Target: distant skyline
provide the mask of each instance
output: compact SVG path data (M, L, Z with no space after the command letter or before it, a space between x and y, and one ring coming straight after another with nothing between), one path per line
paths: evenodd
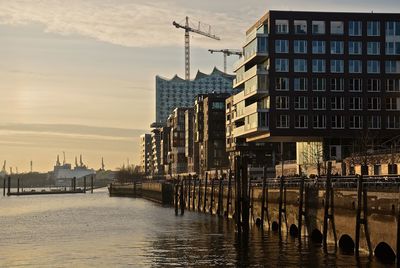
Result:
M113 169L130 159L130 163L138 163L138 135L149 130L150 123L154 121L155 89L155 76L171 77L176 74L184 77L183 31L172 26L174 20L181 22L186 15L193 19L212 25L214 32L223 39L216 41L193 34L191 38L192 78L199 68L203 73L210 73L215 65L222 70L222 55L208 53L208 48L241 48L245 31L269 9L286 10L381 12L400 11L400 0L369 1L335 1L243 0L201 1L167 0L140 1L130 0L76 0L66 1L56 0L40 1L0 0L0 145L0 165L5 160L14 168L18 166L19 171L29 171L29 161L33 160L35 170L44 171L50 170L55 162L57 154L67 153L68 162L74 163L74 157L82 154L87 165L98 170L103 155L107 167ZM228 62L230 72L231 64L238 58L231 56Z

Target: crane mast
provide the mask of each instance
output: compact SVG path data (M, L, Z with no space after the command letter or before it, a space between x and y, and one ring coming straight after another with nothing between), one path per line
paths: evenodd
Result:
M190 17L186 16L185 21L185 25L180 24L174 21L173 20L173 25L177 28L181 28L185 30L184 40L185 42L185 78L186 80L190 80L190 32L196 33L200 35L202 35L215 40L221 40L219 37L211 33L211 26L208 26L208 32L202 31L201 29L201 25L202 25L199 21L197 28L194 28L190 26L189 22L189 18Z
M207 50L212 54L215 53L223 53L224 59L224 71L226 74L227 70L227 56L236 55L238 55L240 58L243 54L242 51L238 50L230 49L220 49L218 50L212 49Z

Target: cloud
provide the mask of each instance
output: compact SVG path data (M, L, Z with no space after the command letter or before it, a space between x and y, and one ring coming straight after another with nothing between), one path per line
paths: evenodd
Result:
M38 23L44 26L46 32L64 35L78 35L95 39L105 42L130 47L154 47L183 45L183 30L174 28L172 24L173 19L182 23L186 15L203 20L212 25L218 35L221 35L222 41L218 42L204 37L200 38L196 34L191 35L197 40L191 45L202 47L239 47L243 39L243 33L249 25L249 21L244 18L236 18L226 12L208 10L184 6L172 0L142 1L136 1L88 0L84 1L78 0L45 0L41 1L21 0L1 1L0 10L0 24L21 25L32 23ZM252 15L246 12L246 17Z

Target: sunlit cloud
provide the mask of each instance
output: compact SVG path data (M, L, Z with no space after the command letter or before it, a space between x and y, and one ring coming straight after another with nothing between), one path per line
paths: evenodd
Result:
M197 19L204 20L213 26L216 34L221 35L222 41L211 43L216 47L228 47L242 42L242 33L249 25L249 21L233 17L227 13L215 11L185 8L173 1L157 1L147 2L100 0L83 1L79 0L64 1L60 0L37 1L25 0L15 0L11 1L2 1L0 8L0 24L25 25L33 22L43 25L46 32L55 33L62 35L78 35L96 39L104 42L131 47L153 47L183 45L183 31L173 28L172 20L183 21L186 15ZM192 45L197 46L209 46L212 41L205 38L199 38Z

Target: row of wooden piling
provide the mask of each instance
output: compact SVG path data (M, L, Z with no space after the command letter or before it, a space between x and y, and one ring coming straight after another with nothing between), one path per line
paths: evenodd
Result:
M22 187L22 189L21 190L20 184L20 180L18 177L17 182L17 192L15 193L11 192L11 178L10 176L8 177L3 179L3 196L17 195L21 195L22 194L26 195L31 194L37 194L37 192L24 192ZM80 192L86 193L87 189L87 179L85 175L83 178L84 179L84 183L83 190L81 190L77 191L76 184L76 177L72 178L71 181L71 189L70 191L66 191L64 192L73 193L82 193ZM91 182L90 189L91 193L93 193L94 185L94 177L90 175L90 184ZM46 194L54 194L59 192L55 192L47 191ZM41 194L45 194L42 191ZM7 188L7 193L6 191Z
M235 206L233 217L235 220L238 234L249 232L250 215L253 215L254 201L254 193L253 188L248 178L247 169L247 159L244 157L237 156L235 160L235 175L230 171L228 175L226 208L224 212L223 200L224 186L223 181L227 179L222 176L219 178L211 179L211 188L210 199L208 201L209 179L207 172L203 181L190 175L186 178L178 178L175 182L175 212L178 216L179 208L182 216L185 210L196 210L200 212L214 214L214 206L217 204L215 214L221 216L228 218L234 200ZM268 227L277 230L281 238L282 234L283 225L286 224L286 229L292 235L297 237L301 244L302 232L308 213L307 190L310 186L309 182L306 185L304 177L300 179L299 184L298 216L296 229L292 232L292 228L288 228L286 205L287 189L284 176L279 177L279 199L278 222L273 222L271 227L271 220L269 210L269 185L265 175L262 182L261 207L261 217L254 222L263 229L266 221L268 223ZM367 190L363 182L363 175L357 176L357 197L355 243L352 249L358 257L360 251L361 227L364 227L365 237L368 248L369 256L373 253L369 234L368 217ZM328 229L331 228L336 252L338 243L335 221L335 212L334 191L331 178L332 163L328 162L323 209L324 209L323 229L319 243L323 244L324 251L327 251ZM397 219L397 256L400 256L400 200L399 202ZM217 201L215 201L215 186L219 187ZM233 201L233 188L234 187L235 196ZM234 184L231 182L234 176ZM202 185L204 180L204 188Z

